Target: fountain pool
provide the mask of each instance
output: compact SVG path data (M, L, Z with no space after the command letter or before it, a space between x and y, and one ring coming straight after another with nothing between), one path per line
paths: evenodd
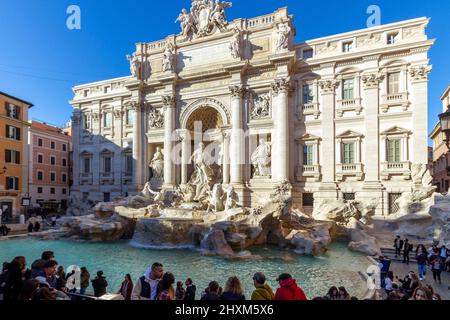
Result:
M277 248L255 248L250 252L266 257L278 257L289 256L293 257L288 262L281 259L274 259L258 261L229 261L219 257L211 257L203 256L197 251L193 249L178 249L162 250L151 248L142 248L127 241L123 241L110 243L61 241L45 241L33 238L0 241L0 262L9 261L20 255L27 257L28 267L44 251L49 250L54 251L56 260L66 268L71 265L86 266L90 272L92 279L98 270L103 270L109 282L108 292L116 292L119 288L124 275L130 273L134 281L143 274L150 264L157 261L164 264L164 270L172 272L175 276L177 281L183 281L188 277L192 277L197 287L197 299L204 288L208 285L209 281L216 280L223 286L229 276L237 275L243 283L246 295L249 299L253 289L252 278L254 272L261 271L265 273L272 288L277 289L276 277L280 274L286 272L291 273L302 287L309 298L325 295L330 286L345 286L352 295L362 298L366 291L366 286L358 272L365 272L370 263L366 257L349 251L344 243L334 243L327 254L321 257L310 257L298 256L289 251Z

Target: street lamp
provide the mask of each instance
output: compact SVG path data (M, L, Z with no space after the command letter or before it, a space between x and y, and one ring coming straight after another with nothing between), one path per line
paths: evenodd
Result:
M450 149L450 110L449 108L446 112L439 115L441 131L442 132L444 133L444 140L448 149ZM448 162L448 157L446 153L446 165L447 175L449 175L450 173L450 168Z

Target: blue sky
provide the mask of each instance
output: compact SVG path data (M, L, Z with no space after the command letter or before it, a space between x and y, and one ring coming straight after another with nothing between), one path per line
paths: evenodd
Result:
M132 52L136 42L154 41L179 32L179 27L174 21L183 7L189 7L191 0L170 0L162 1L140 0L26 0L0 0L0 90L34 103L30 117L61 125L70 119L71 108L68 102L73 96L71 88L77 84L129 75L129 65L124 55ZM348 31L365 28L368 16L365 9L373 3L380 7L382 24L425 16L433 18L427 31L430 38L436 38L437 42L429 54L434 68L430 79L429 102L429 131L433 127L441 110L440 96L450 82L450 65L448 57L450 50L450 39L448 13L450 9L450 1L446 0L379 0L324 0L320 1L290 0L234 0L233 8L228 9L228 19L249 18L269 13L283 6L288 6L290 13L294 15L297 28L297 41L301 41ZM74 3L81 8L81 30L67 30L66 25L66 8Z

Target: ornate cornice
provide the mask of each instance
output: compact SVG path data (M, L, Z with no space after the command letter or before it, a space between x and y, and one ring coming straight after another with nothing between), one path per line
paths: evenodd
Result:
M319 85L323 93L326 94L334 93L336 88L339 86L339 81L338 81L334 79L329 79L331 80L325 80L319 81Z
M421 66L419 67L411 67L409 71L410 75L413 79L415 81L428 80L428 74L431 72L432 68L431 66Z
M166 95L162 96L162 101L164 106L167 107L175 107L176 104L176 100L174 96L172 95Z
M382 74L377 73L374 73L370 74L364 74L361 78L365 88L367 89L371 89L378 88L380 82L382 82L385 76Z

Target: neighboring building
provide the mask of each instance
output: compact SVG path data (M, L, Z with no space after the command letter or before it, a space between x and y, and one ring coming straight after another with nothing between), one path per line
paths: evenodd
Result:
M439 121L433 130L430 135L430 139L432 139L433 143L433 162L432 169L433 183L437 188L437 192L444 193L448 191L450 187L450 157L449 150L445 142L445 134L441 130ZM447 112L450 108L450 84L442 96L441 99L443 107L443 113Z
M38 205L53 212L67 208L70 191L70 164L71 136L59 128L48 124L36 121L31 121L29 136L29 152L30 156L29 161L29 190L33 205Z
M28 125L28 110L33 104L13 96L0 92L0 206L4 213L4 217L8 216L10 218L20 213L21 209L22 199L28 195Z
M139 43L131 61L132 76L75 86L73 102L74 178L73 195L100 201L140 191L153 175L149 165L159 147L164 150L164 188L169 190L189 182L194 167L188 160L194 146L189 133L193 131L195 122L202 122L204 131L210 129L202 141L207 145L219 143L223 160L215 168L216 182L234 186L242 205L253 206L266 200L282 182L288 181L293 187L294 205L308 213L324 200L378 200L377 214L386 215L398 211L396 201L404 192L413 191L412 165L427 166L428 75L431 70L427 53L435 41L429 40L425 31L430 19L421 18L345 33L294 44L295 27L286 7L271 14L251 19L237 19L226 27L215 28L222 20L205 20L194 27L199 33L187 42L184 35L173 35L153 43ZM272 142L271 174L258 177L250 159L261 138ZM200 17L209 12L203 3L192 12L201 11ZM247 131L249 138L236 135L240 130ZM181 160L170 152L176 147ZM184 30L187 36L193 31L189 28Z

